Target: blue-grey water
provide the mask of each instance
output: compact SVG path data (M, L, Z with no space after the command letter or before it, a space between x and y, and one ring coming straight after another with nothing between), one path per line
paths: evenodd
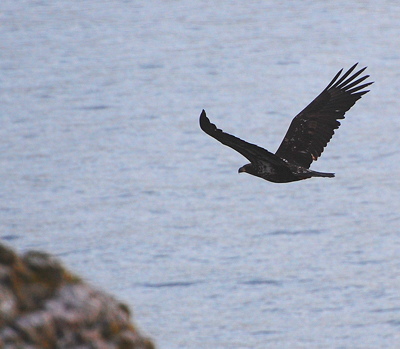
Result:
M160 349L237 348L361 348L397 348L400 341L400 11L399 1L246 1L65 1L1 0L0 9L0 239L20 251L39 249L55 253L64 263L87 280L129 304L142 331L153 338ZM353 108L313 169L336 173L335 179L314 179L287 184L274 184L236 171L247 160L200 131L197 118L204 107L212 121L224 130L275 152L292 118L323 89L341 67L346 69L360 61L376 84Z

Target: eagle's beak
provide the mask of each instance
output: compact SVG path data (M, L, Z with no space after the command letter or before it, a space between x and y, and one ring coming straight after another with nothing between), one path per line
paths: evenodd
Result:
M239 167L238 173L245 172L246 172L246 170L244 166L240 168Z

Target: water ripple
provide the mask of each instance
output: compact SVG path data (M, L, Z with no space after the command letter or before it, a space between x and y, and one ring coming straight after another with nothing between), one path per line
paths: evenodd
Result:
M140 284L144 287L151 288L164 288L183 287L187 287L195 285L200 283L202 283L198 281L190 282L180 281L178 281L176 282L155 283L146 283Z

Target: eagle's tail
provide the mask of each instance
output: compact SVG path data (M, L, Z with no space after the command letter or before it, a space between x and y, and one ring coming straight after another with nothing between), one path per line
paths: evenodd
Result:
M335 174L333 173L327 173L314 171L310 171L311 177L335 177Z

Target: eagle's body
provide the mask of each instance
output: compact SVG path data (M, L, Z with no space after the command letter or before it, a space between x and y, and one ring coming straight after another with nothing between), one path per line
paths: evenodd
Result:
M342 70L339 71L327 87L302 111L294 118L280 146L275 154L270 152L265 149L224 132L211 123L203 109L200 118L200 126L203 131L214 138L237 151L251 162L240 168L238 172L245 172L272 182L281 183L296 181L313 177L334 177L334 173L325 173L309 170L312 161L317 160L332 137L335 131L340 125L339 119L344 119L344 115L368 90L362 90L373 82L361 84L369 75L356 79L366 68L360 70L349 77L357 65L356 64L340 77Z

